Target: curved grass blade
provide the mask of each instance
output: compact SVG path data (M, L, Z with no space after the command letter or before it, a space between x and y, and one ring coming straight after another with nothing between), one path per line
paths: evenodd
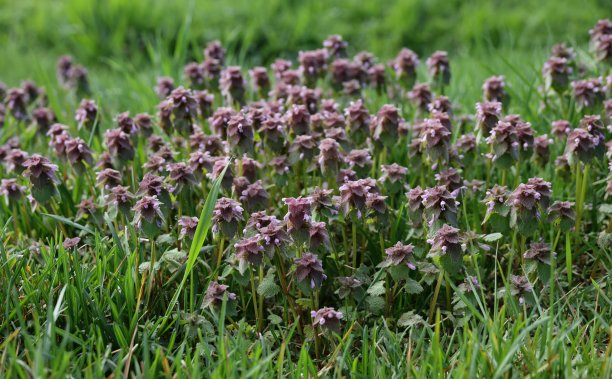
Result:
M84 226L70 220L64 217L56 215L46 213L42 213L43 216L46 216L65 224L86 232L92 235L96 234L90 229Z
M194 267L201 249L205 241L212 222L212 214L220 189L222 179L232 160L230 159L226 166L221 173L215 180L207 197L199 219L198 225L190 248L187 262L184 274L180 284L168 305L162 326L163 327L171 312L174 308L189 276Z

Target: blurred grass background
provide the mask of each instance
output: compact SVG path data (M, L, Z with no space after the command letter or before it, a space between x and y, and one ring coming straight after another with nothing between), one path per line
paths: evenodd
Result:
M94 91L120 107L154 99L151 88L157 75L168 75L180 79L183 65L188 61L201 59L203 46L210 40L220 39L228 49L230 63L267 64L279 57L294 59L298 51L320 47L323 39L330 34L341 34L350 44L350 54L369 49L386 62L404 45L416 51L423 60L434 50L449 50L455 73L454 80L458 95L478 96L480 89L472 84L500 71L511 76L517 66L530 65L537 76L551 45L557 41L585 47L589 30L597 20L612 15L612 2L605 0L431 0L427 1L407 0L234 0L214 1L178 0L166 1L144 0L0 0L0 80L12 86L29 77L43 85L54 83L55 62L59 55L70 54L89 69ZM523 76L509 82L530 82L531 78ZM122 94L121 99L113 99L114 94Z

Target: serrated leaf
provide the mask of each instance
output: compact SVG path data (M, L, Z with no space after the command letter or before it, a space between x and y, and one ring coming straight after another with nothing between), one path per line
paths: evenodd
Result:
M502 233L492 233L484 236L483 239L486 242L494 242L499 240L504 237Z
M397 322L397 325L401 327L411 327L425 323L424 322L423 317L419 315L414 313L414 311L410 311L401 315Z
M423 292L423 287L415 280L410 278L406 278L406 283L404 287L406 293L411 294L418 294L422 292Z
M384 310L385 304L385 300L383 297L377 296L369 296L366 300L369 311L374 314L379 314Z
M280 292L280 288L275 282L275 277L271 269L260 283L257 289L257 293L262 296L266 298L270 298L275 296Z
M367 291L368 294L374 296L379 296L384 295L386 291L385 286L385 282L383 281L378 281L370 286Z
M270 314L268 315L268 319L272 325L278 325L282 323L283 321L283 319L279 316L274 314Z

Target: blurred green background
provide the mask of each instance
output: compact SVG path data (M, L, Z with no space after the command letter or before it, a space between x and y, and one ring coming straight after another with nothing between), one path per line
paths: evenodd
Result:
M598 19L612 15L612 2L608 0L563 1L559 0L432 0L428 1L406 0L235 0L213 1L178 0L166 1L142 0L0 0L0 81L16 86L24 78L32 78L43 84L54 79L55 61L60 54L70 54L90 70L94 89L122 94L126 84L135 92L150 88L156 75L164 74L180 78L183 65L190 60L200 60L205 42L219 38L229 50L231 63L260 64L269 63L277 57L294 58L299 50L320 47L323 39L330 34L341 34L349 42L351 54L367 48L386 62L403 46L414 49L423 59L435 49L450 50L452 62L479 83L481 79L504 68L504 72L513 70L501 66L532 65L536 74L554 42L563 42L586 47L588 31ZM133 93L126 96L139 97Z

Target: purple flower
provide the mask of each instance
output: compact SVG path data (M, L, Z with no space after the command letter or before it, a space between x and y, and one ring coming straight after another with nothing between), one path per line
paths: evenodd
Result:
M229 286L221 284L215 281L211 281L206 291L203 303L202 305L205 307L218 307L222 305L223 300L226 295L228 300L229 301L236 301L236 295L228 291Z
M322 282L327 278L323 271L322 262L313 254L308 252L303 254L301 258L296 258L294 262L296 266L295 271L296 279L298 283L307 283L311 289L314 289L321 286Z
M601 80L596 78L597 79L592 79L580 80L571 82L573 92L573 96L579 109L586 108L591 108L597 104L602 102L605 96Z
M222 71L219 83L220 85L221 92L224 96L229 104L236 103L241 104L243 103L246 90L246 82L242 74L240 66L229 66Z
M72 138L66 141L65 148L65 152L70 162L79 174L83 173L87 169L85 168L93 166L93 158L91 150L88 146L85 141L80 138Z
M430 227L439 219L442 217L448 223L455 225L457 224L457 209L458 203L454 195L450 192L446 186L438 186L425 189L422 195L422 202L427 219Z
M139 200L138 200L132 210L135 212L134 224L138 230L143 226L143 221L155 228L159 229L166 221L161 209L161 203L156 196L144 196Z
M429 75L432 77L433 81L438 83L443 86L449 84L451 76L449 60L448 59L448 53L444 51L436 51L428 58L426 62L428 69Z
M111 188L109 193L105 198L105 204L110 206L117 207L118 210L122 211L125 215L129 214L132 207L134 196L129 190L128 187L118 185Z
M365 179L360 179L353 181L346 181L339 189L341 193L340 200L340 205L345 215L347 215L352 208L357 211L357 218L360 218L365 207L368 194L371 193L377 193L379 192L376 186L376 180L369 178Z
M264 246L261 245L262 237L258 234L251 237L243 239L233 245L236 251L236 257L240 263L239 263L241 267L246 267L247 263L254 266L260 266L263 260L263 256Z
M404 86L405 88L413 85L416 79L416 70L419 63L418 55L411 50L406 48L402 48L394 60L390 64L395 72L396 76Z
M574 225L575 219L575 212L573 207L573 203L564 201L556 201L547 209L548 217L548 221L560 226L561 230L568 231Z
M208 59L214 59L221 63L219 64L224 64L226 55L226 51L223 47L220 41L216 40L212 40L214 41L209 42L204 50L204 57Z
M488 136L491 131L497 124L501 117L502 103L497 101L489 101L485 102L476 104L478 126L483 132L485 136Z
M285 217L285 219L288 223L288 229L290 233L303 229L308 229L311 221L311 211L312 199L309 197L300 197L296 198L283 198L283 202L288 205L288 212Z
M213 212L213 232L217 233L222 232L226 237L231 238L235 235L238 228L238 223L244 219L243 214L244 210L239 202L235 201L235 200L223 197L217 200Z
M421 137L424 144L430 157L434 162L443 161L448 161L449 156L450 140L451 133L439 120L433 119L425 119L422 126Z
M533 242L529 244L529 248L525 251L524 256L525 260L534 260L542 263L547 265L551 265L550 264L551 255L555 255L555 253L551 253L551 248L547 243L541 242Z
M129 137L127 134L120 129L111 129L106 131L105 136L106 145L108 148L112 156L122 163L133 160L134 158L135 152Z
M326 249L330 249L330 240L328 232L326 226L326 222L311 222L309 231L310 241L310 245L311 249L315 249L321 246L325 247Z
M262 182L263 181L260 180L248 185L245 189L240 192L240 201L245 204L247 209L252 210L263 208L266 206L269 197L268 193L264 187Z
M97 184L105 188L112 188L121 184L121 175L119 171L109 168L107 168L97 173L96 176Z
M398 138L400 124L402 121L398 108L390 104L386 104L381 107L374 119L372 119L370 126L370 131L375 141L381 140L388 145L392 145L396 143Z
M424 83L414 85L411 91L409 91L407 95L409 99L417 109L419 111L423 113L427 113L429 109L429 105L432 99L432 93L429 85Z
M155 91L159 98L163 99L170 95L170 94L175 88L174 82L172 78L168 77L160 77L157 79L157 83L155 87Z
M333 308L328 307L324 307L316 311L311 311L311 316L313 320L313 326L318 326L323 327L334 332L339 333L340 331L340 322L343 317L343 312L338 312Z
M190 166L183 162L168 164L169 179L174 185L172 192L176 194L180 193L184 187L190 188L189 187L197 186L198 182Z
M347 42L343 40L342 36L338 35L330 35L324 40L323 45L324 49L326 50L327 56L331 57L338 58L346 56L346 50L348 46Z
M410 244L404 246L401 242L397 242L396 245L386 249L385 248L386 258L382 265L384 267L396 266L404 264L411 270L415 270L416 268L413 255L414 245Z
M81 240L79 237L76 237L72 238L68 238L64 240L62 245L65 250L71 250L77 248L77 247Z
M6 199L7 204L19 201L23 196L25 192L25 187L19 185L16 179L2 179L0 183L0 194L4 196Z
M488 102L499 102L501 107L501 103L506 103L508 96L505 90L506 85L504 76L492 76L487 79L482 86L484 99Z

